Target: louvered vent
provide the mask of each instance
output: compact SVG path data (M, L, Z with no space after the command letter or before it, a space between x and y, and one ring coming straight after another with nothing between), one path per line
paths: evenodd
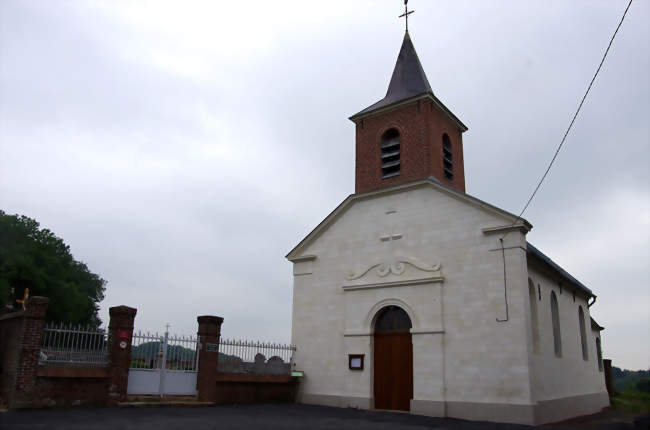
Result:
M395 129L390 129L384 133L381 143L381 159L382 179L398 176L400 173L400 139L399 132Z
M444 175L447 180L452 181L453 179L453 162L452 149L451 145L450 140L446 132L443 136L443 159Z

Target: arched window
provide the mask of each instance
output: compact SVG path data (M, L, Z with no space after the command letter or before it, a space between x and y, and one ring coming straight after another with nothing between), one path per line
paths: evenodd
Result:
M400 174L400 137L399 133L395 128L391 128L384 133L381 140L381 159L382 179L389 178Z
M531 324L533 347L533 353L539 353L539 348L540 340L538 324L537 297L536 290L533 282L529 277L528 281L529 291L529 300L531 319Z
M375 322L375 331L403 331L408 330L412 327L410 318L404 310L397 306L387 306L380 311Z
M445 133L442 138L443 144L443 162L444 174L447 180L452 181L453 179L453 161L452 148L449 136Z
M557 298L554 292L551 292L551 308L552 324L554 343L554 349L556 357L562 357L562 350L561 335L559 313Z
M579 306L578 314L579 320L579 325L582 353L583 360L588 361L588 356L587 341L586 334L585 319L584 312L582 306Z
M602 351L601 348L601 340L599 336L595 338L597 339L596 340L597 357L598 367L599 371L603 371Z

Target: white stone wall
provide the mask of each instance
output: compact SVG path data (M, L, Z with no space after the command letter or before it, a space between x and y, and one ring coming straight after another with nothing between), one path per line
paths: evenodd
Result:
M398 304L411 315L413 327L414 384L414 410L435 415L464 416L462 406L456 409L438 405L457 403L531 405L528 341L525 238L520 231L511 232L505 239L509 314L509 321L497 322L506 317L504 294L504 269L498 234L485 234L482 229L510 224L513 220L491 209L484 209L431 185L394 193L387 193L356 201L313 241L300 251L300 255L316 257L295 263L292 342L297 345L296 368L306 371L300 394L302 401L341 406L372 407L373 388L372 337L373 316L385 304ZM357 279L349 280L351 274L358 275L374 264L410 261L416 264L404 263L403 273L378 274L378 266ZM365 354L365 369L361 372L348 370L348 354ZM440 271L432 270L440 262Z
M528 262L528 273L535 286L536 293L541 292L541 298L536 294L540 344L539 353L529 349L531 357L532 393L534 400L539 402L581 395L600 393L606 391L604 372L599 371L596 350L596 338L600 333L591 329L589 309L586 295L565 282L536 262ZM555 292L558 302L562 348L562 357L555 356L551 314L551 291ZM588 360L583 360L579 323L579 306L582 306L585 316ZM577 291L574 300L573 290Z

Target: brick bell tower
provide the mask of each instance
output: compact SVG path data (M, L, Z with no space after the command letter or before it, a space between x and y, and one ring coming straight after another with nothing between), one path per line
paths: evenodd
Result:
M356 124L356 172L355 193L362 193L402 183L433 177L444 184L465 192L462 133L468 129L433 93L407 30L402 44L386 95L383 99L349 118Z

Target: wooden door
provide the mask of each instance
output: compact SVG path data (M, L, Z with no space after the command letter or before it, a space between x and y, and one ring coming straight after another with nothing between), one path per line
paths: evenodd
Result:
M411 334L407 332L376 332L374 338L374 388L375 408L380 409L399 410L410 411L410 401L413 395L413 382L412 347Z
M410 401L413 396L413 367L411 334L408 329L410 325L410 319L406 323L402 316L406 314L402 309L386 309L383 315L379 316L375 327L374 340L374 396L376 409L403 410L410 411ZM390 323L386 324L386 319L390 319ZM403 313L403 315L396 315L396 313Z

